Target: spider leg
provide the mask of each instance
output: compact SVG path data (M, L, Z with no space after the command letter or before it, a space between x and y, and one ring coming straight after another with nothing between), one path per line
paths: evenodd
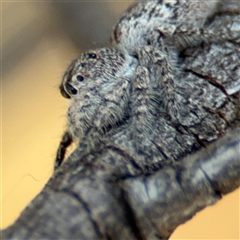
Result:
M67 131L65 131L63 135L60 143L58 148L55 160L54 171L56 171L59 167L63 161L65 156L66 150L72 143L73 141L72 135Z
M149 73L147 67L141 65L137 67L135 72L136 76L133 82L132 87L132 100L131 109L132 113L131 124L131 134L137 149L146 139L150 139L154 128L154 110L151 102L151 87Z
M174 78L173 69L168 59L167 54L153 47L146 46L141 49L139 53L140 59L140 64L147 67L147 68L150 73L151 77L150 81L151 89L150 95L154 96L155 100L151 103L156 105L154 108L159 109L161 105L165 111L171 118L173 122L179 122L179 116L180 104L177 98L175 91Z

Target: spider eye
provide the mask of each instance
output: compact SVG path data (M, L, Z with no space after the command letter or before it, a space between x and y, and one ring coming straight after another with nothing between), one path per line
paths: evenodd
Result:
M71 98L69 94L68 92L67 94L67 92L64 88L62 84L61 84L59 88L60 90L60 92L63 97L68 99Z
M69 94L76 95L77 94L77 90L73 87L72 86L72 85L68 83L67 82L65 86L66 88L66 89Z
M76 77L79 82L80 82L84 81L84 77L81 75L77 75L77 77Z
M97 56L95 53L88 53L88 58L95 59Z

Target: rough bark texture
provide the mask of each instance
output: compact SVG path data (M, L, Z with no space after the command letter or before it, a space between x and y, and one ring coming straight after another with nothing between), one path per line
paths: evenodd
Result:
M196 154L181 161L173 166L169 166L149 177L138 177L134 178L127 176L123 179L117 179L107 172L95 164L82 166L75 168L70 159L63 167L49 182L44 189L23 212L15 224L2 232L2 239L124 239L167 239L176 227L191 218L195 213L219 200L221 196L235 190L240 184L240 169L239 165L240 157L240 129L238 128L207 148Z
M240 129L240 76L239 61L240 57L239 16L227 13L216 16L213 23L216 29L223 25L228 27L224 28L227 34L231 37L231 41L205 45L189 49L181 54L179 60L182 73L179 86L184 85L179 93L184 94L183 99L192 99L192 102L185 102L192 117L183 119L182 124L177 125L172 123L165 117L158 119L156 124L157 128L162 130L160 135L154 137L154 144L147 150L143 159L147 159L154 152L158 152L154 161L145 161L142 166L138 157L130 150L133 143L124 141L128 129L123 126L117 132L109 133L105 140L89 153L85 154L81 145L49 181L43 190L29 205L14 224L2 232L2 239L122 239L167 239L177 226L186 221L206 206L213 204L224 195L239 187L240 183ZM212 146L205 147L216 139Z

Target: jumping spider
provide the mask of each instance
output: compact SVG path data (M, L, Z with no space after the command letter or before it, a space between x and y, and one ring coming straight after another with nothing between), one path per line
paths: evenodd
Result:
M60 89L62 95L66 98L70 98L71 102L67 113L68 125L67 130L63 137L58 150L56 160L55 169L60 165L63 160L66 148L72 143L73 139L80 141L85 136L90 136L89 145L101 139L103 135L126 122L128 118L135 119L136 123L132 122L132 129L137 128L138 125L142 127L135 132L136 139L138 134L143 136L146 129L151 123L151 114L155 115L155 106L158 110L162 93L159 89L167 89L172 87L173 81L169 66L164 54L151 46L146 46L140 50L136 56L132 56L115 49L107 48L103 48L83 54L80 58L73 61L70 65L64 76ZM150 80L148 71L154 69L157 77ZM157 64L155 68L151 67L152 64ZM172 114L172 110L168 112Z
M133 140L139 142L145 137L149 137L148 131L157 112L162 112L168 115L170 121L177 123L181 120L180 112L184 112L175 92L175 76L181 73L175 65L177 56L182 49L188 46L195 46L203 43L218 41L218 37L214 38L211 29L203 26L207 18L211 18L217 10L221 1L209 2L205 0L201 3L185 1L151 1L144 3L139 3L125 13L113 31L112 42L116 48L103 48L88 52L72 62L64 75L60 90L63 97L72 99L67 113L68 125L57 152L55 170L62 163L66 149L74 140L81 142L84 137L88 136L86 151L102 138L106 133L115 129L120 125L125 124L131 119L131 129L133 133ZM197 16L193 21L193 15Z

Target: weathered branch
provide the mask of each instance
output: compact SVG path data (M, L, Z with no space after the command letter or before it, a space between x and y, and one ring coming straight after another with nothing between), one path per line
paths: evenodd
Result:
M240 128L233 132L235 133L227 134L226 136L202 151L187 158L172 167L168 167L151 177L124 181L123 187L127 194L130 204L134 210L135 215L141 227L141 231L149 240L157 229L157 231L161 239L167 238L173 231L176 227L193 217L197 212L221 199L221 196L226 194L234 190L240 186Z
M2 232L2 239L111 239L167 239L178 225L182 224L208 205L214 204L221 196L234 190L240 186L240 130L239 128L224 137L200 152L184 159L175 165L167 167L152 176L135 178L117 179L113 180L112 175L107 173L96 165L87 165L74 169L72 164L65 164L62 170L57 173L49 182L44 189L23 212L15 224Z

